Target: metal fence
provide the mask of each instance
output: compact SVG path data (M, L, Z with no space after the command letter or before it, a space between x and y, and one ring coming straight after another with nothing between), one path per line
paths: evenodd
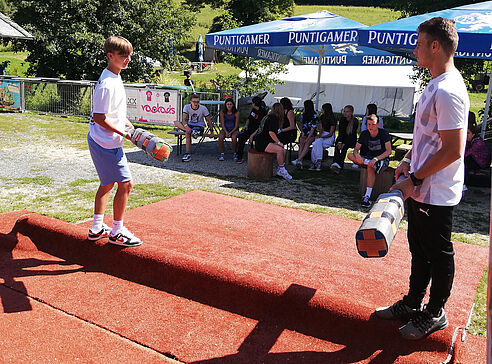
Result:
M7 76L0 76L0 80L20 82L20 111L26 111L75 116L90 117L93 98L93 92L97 81L80 81L62 80L55 78L34 78ZM132 87L166 89L171 89L179 91L178 100L176 119L180 121L182 115L181 111L183 106L189 102L190 97L193 92L192 90L182 86L167 86L159 84L126 84L125 87ZM229 97L233 98L237 104L238 97L235 90L227 90L203 89L196 90L202 100L213 100L222 101ZM206 105L211 112L218 113L218 105ZM0 104L1 108L6 106Z
M32 78L24 78L22 81L24 91L22 109L26 111L44 112L52 114L72 115L77 116L89 117L91 112L93 90L96 83L92 81L71 81L54 79Z

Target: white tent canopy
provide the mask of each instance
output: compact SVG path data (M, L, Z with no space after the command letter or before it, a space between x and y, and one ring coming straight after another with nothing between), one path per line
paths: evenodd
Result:
M331 103L335 112L342 110L345 105L350 104L354 106L355 114L361 115L365 113L367 103L375 103L378 107L378 113L382 116L393 113L400 117L408 117L413 113L414 105L417 101L416 92L418 85L414 84L409 77L412 73L412 66L373 66L369 67L361 66L324 66L321 74L320 95L320 105L326 102ZM302 106L303 101L311 98L316 91L318 72L318 66L305 65L301 66L295 66L290 63L287 67L288 72L277 77L286 83L277 85L275 94L268 93L264 100L267 105L271 105L283 96L298 98L302 99L297 103L293 102L294 106Z
M34 39L34 37L28 32L16 23L6 16L0 12L0 37L10 38L25 39Z

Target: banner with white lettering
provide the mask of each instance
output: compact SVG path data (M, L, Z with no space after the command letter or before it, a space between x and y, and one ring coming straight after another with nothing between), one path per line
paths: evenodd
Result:
M152 124L168 125L173 126L178 117L177 113L178 99L178 90L158 89L141 88L133 87L125 87L127 99L127 117L131 122L135 121Z

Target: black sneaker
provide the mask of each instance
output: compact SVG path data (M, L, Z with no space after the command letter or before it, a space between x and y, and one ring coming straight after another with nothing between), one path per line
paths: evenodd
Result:
M191 159L191 155L189 153L185 153L182 158L182 161L185 162L189 162Z
M362 200L361 205L363 207L369 207L371 206L370 197L368 196L364 196Z
M426 309L422 310L424 311L420 311L415 314L406 325L402 326L399 330L403 338L410 340L417 340L425 337L436 331L441 330L447 328L448 324L444 309L441 309L439 316L434 316Z
M102 228L99 232L95 233L90 229L89 228L88 236L88 240L95 241L96 241L102 238L108 237L110 232L111 232L111 228L110 227L103 223Z
M142 241L131 233L126 227L122 227L120 231L115 235L111 235L111 232L109 235L109 241L110 243L122 246L126 246L130 247L142 245Z
M407 320L411 318L415 313L422 311L422 307L415 309L408 306L402 301L404 300L400 300L391 306L385 307L380 307L376 309L374 313L378 317L382 319L391 320Z

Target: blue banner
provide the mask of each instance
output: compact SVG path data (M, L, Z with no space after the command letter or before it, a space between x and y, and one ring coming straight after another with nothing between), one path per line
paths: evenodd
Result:
M4 80L0 80L0 107L13 110L20 110L21 106L21 98L20 91L21 85L20 81L3 79Z

